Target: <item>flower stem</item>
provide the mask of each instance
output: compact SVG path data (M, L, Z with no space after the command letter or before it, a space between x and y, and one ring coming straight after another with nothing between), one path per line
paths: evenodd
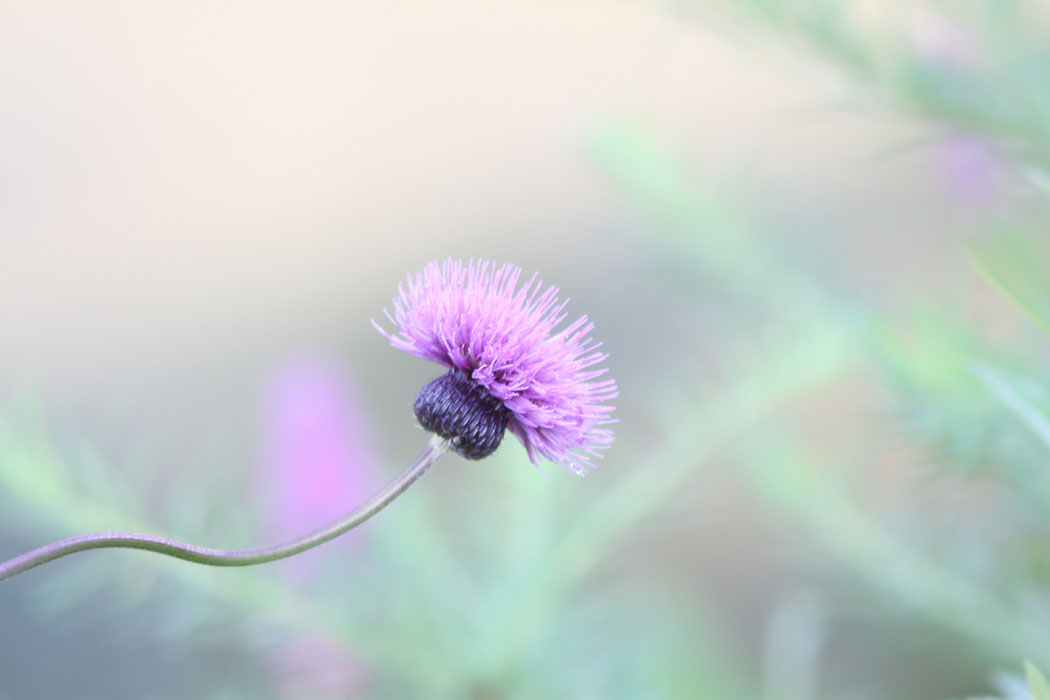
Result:
M226 550L202 547L148 534L113 532L95 533L73 537L48 544L0 563L0 581L64 556L89 549L112 548L140 549L204 565L228 567L248 566L283 559L316 547L341 535L364 522L388 505L424 474L449 448L448 441L434 435L419 456L399 474L368 501L341 518L303 536L283 543L246 549Z

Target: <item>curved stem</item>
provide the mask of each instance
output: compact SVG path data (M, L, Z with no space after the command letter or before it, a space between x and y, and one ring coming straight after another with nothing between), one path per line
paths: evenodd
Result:
M111 548L125 548L145 550L200 564L226 567L247 566L283 559L316 547L341 535L367 520L388 505L424 474L449 448L448 441L434 435L416 459L368 501L341 518L303 536L280 544L237 550L226 550L201 547L158 536L135 533L107 532L77 536L51 543L0 563L0 581L63 556L90 549Z

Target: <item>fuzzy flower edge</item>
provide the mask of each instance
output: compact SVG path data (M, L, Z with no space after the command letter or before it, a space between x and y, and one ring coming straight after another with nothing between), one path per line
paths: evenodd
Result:
M613 379L600 379L609 369L597 366L608 358L590 334L594 327L585 314L558 331L567 316L564 310L569 300L559 301L557 286L544 287L536 274L520 286L522 269L512 265L472 259L466 263L450 258L442 263L434 261L399 285L393 313L383 310L394 331L389 332L373 320L372 324L396 349L466 373L511 412L507 428L522 442L533 464L541 456L581 476L594 467L593 461L614 442L610 415L615 408L607 403L619 395Z

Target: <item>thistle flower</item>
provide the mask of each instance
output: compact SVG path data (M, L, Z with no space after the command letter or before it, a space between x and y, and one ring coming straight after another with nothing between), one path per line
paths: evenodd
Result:
M583 476L593 465L591 461L613 442L609 415L614 409L605 403L618 396L615 380L596 380L608 370L594 368L608 356L598 350L601 344L588 337L594 326L584 315L559 331L567 301L558 301L558 287L544 288L535 275L519 288L520 268L482 260L466 263L450 259L442 265L435 261L400 285L393 314L383 311L396 330L392 333L373 323L395 348L448 367L448 373L422 388L413 406L418 420L426 429L448 439L453 450L470 459L481 459L496 450L507 428L520 439L533 463L539 455Z
M597 379L608 370L593 368L607 357L588 335L594 327L584 315L560 331L555 329L567 318L556 287L544 288L535 275L519 289L520 268L483 261L464 263L450 259L441 267L435 261L400 288L393 317L386 313L398 332L390 334L374 323L396 348L447 366L449 372L426 385L417 396L413 410L422 426L435 434L416 458L367 502L315 530L280 544L232 550L203 547L155 535L132 532L101 532L75 536L49 543L0 563L0 581L68 555L92 549L113 548L140 549L208 566L247 566L286 559L337 538L377 514L425 474L449 448L470 459L484 458L497 448L507 428L521 440L534 464L538 454L582 476L592 465L591 461L613 442L609 415L614 409L604 403L618 397L615 381Z

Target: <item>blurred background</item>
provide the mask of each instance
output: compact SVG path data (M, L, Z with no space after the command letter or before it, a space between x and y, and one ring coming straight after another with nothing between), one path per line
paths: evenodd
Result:
M1050 10L1040 1L693 0L181 3L102 2L2 2L0 16L0 560L59 537L99 530L141 530L217 547L241 547L289 538L345 512L407 464L426 442L410 411L415 392L441 369L393 350L368 322L390 306L398 283L433 259L486 257L537 271L594 321L620 388L616 445L586 480L528 460L514 438L482 463L450 457L382 514L345 538L286 562L242 570L211 570L143 553L110 551L77 555L0 584L0 699L687 698L787 700L1029 697L1023 660L1050 670L1050 267L1046 233L1050 217Z

